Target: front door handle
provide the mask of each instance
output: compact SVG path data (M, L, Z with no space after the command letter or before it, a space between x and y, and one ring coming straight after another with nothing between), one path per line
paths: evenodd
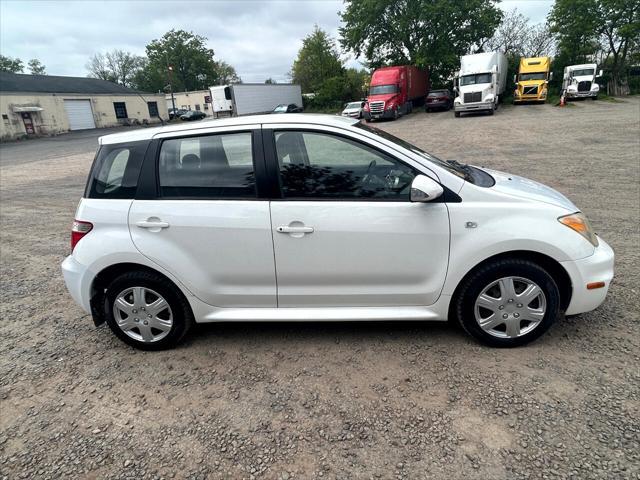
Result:
M276 230L281 233L300 234L313 233L315 228L307 226L279 226Z

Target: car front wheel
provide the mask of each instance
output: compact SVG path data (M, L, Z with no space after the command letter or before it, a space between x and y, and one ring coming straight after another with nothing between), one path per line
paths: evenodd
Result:
M534 340L547 331L559 315L560 297L559 290L555 282L546 270L534 263L526 260L508 259L494 262L482 267L472 274L461 286L453 304L455 318L465 331L487 345L495 347L513 347L526 344Z
M104 300L104 315L111 330L120 339L131 346L144 350L160 350L174 347L185 336L193 322L193 315L186 299L177 288L164 278L151 272L133 271L124 274L113 280L107 288Z

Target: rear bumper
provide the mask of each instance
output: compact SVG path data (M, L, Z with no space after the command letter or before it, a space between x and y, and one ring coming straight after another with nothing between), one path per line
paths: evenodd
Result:
M487 110L491 110L495 107L493 102L478 102L480 103L460 104L454 104L454 112L469 112Z
M440 108L448 108L450 104L450 102L446 101L438 101L436 102L426 102L425 105L425 109Z
M571 301L565 313L568 315L573 315L586 312L593 310L603 303L605 299L614 274L614 253L611 247L603 240L599 237L599 245L595 250L594 254L588 257L574 261L560 262L571 277L573 293ZM605 281L605 286L601 288L590 290L585 286L590 283Z
M71 254L62 262L62 271L66 286L71 296L76 303L81 306L86 313L91 313L90 298L90 289L91 279L88 271L85 266L76 261Z

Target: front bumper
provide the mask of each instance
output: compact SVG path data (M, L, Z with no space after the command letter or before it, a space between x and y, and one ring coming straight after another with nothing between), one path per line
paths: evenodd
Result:
M597 97L599 91L579 92L566 91L565 95L567 99L568 98L586 98Z
M614 253L612 249L602 238L598 237L599 245L595 249L594 254L580 260L561 262L571 278L573 291L571 301L565 313L568 315L573 315L586 312L593 310L603 303L607 294L608 290L614 274ZM590 283L605 281L605 286L601 288L590 290L585 286Z
M377 119L385 119L394 118L394 110L386 110L386 108L383 112L379 113L372 113L366 110L363 114L364 118L368 120Z
M87 268L76 260L72 255L68 255L63 262L61 266L66 286L71 296L76 303L81 306L86 313L91 313L90 298L90 280Z
M493 101L488 102L482 102L466 104L454 104L454 112L469 112L487 110L491 110L495 107Z

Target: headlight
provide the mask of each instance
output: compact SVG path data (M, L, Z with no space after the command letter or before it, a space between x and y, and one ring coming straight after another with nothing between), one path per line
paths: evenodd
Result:
M587 219L583 213L579 212L573 214L562 216L558 218L558 221L581 235L595 247L597 247L599 243L597 237L593 231Z
M520 96L520 91L516 89L514 92L515 97L516 96Z
M492 94L488 94L485 98L485 102L489 102L494 100L494 95Z
M541 97L546 97L547 95L547 91L545 88L541 93Z
M596 82L596 84L593 84L591 88L592 91L599 91L599 86Z

